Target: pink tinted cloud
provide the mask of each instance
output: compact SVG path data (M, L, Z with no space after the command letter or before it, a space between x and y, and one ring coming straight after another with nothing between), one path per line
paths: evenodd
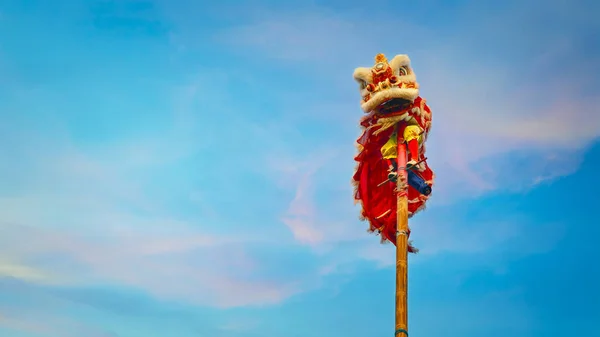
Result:
M64 139L46 141L47 150L42 153L33 150L38 144L39 139L16 142L26 149L15 163L32 169L26 182L0 198L0 244L3 248L2 257L12 267L2 269L4 276L25 277L28 281L62 285L91 286L108 283L140 288L158 297L220 307L273 304L282 301L303 289L303 282L310 282L310 276L300 281L296 279L273 279L267 275L272 273L268 262L253 255L249 246L276 243L268 236L260 236L260 229L252 229L238 235L224 235L213 229L219 227L209 223L183 221L171 213L161 200L164 196L144 193L148 181L136 173L139 169L150 170L178 159L167 155L164 162L160 162L163 147L151 142L136 149L146 154L140 162L123 160L130 152L115 144L105 146L107 152L95 153L77 148ZM32 271L26 275L11 273L20 266ZM13 160L10 153L0 152L0 160ZM31 278L33 272L40 277ZM190 154L182 152L183 157Z
M365 233L360 227L351 228L357 217L348 213L347 205L352 205L352 198L350 193L344 196L340 196L340 202L328 201L325 206L317 203L316 199L322 190L318 185L329 179L323 170L334 164L340 153L336 150L331 148L322 148L303 157L298 155L278 156L268 156L277 159L268 161L268 173L271 178L281 182L280 187L291 192L293 196L281 218L282 223L288 228L298 243L311 246L319 253L332 248L335 243L348 242L358 239ZM348 187L344 192L350 192L352 188Z
M482 172L480 162L492 159L500 164L509 159L510 153L523 150L539 152L541 158L569 150L575 155L600 136L600 116L597 112L598 101L583 99L585 72L575 71L561 75L562 81L542 84L526 73L516 76L518 68L508 61L495 63L492 68L477 60L479 54L463 31L450 32L441 41L436 32L404 18L389 17L380 21L381 30L394 31L393 27L403 27L398 33L404 44L416 51L412 56L422 87L422 92L434 111L434 125L428 148L431 163L439 173L439 184L436 191L445 195L463 190L466 195L484 193L491 190L517 185L528 188L538 180L539 172L522 170L520 174L529 180L529 185L511 181L512 177L501 172ZM361 23L363 18L356 12L331 12L326 9L313 7L309 10L285 11L256 11L247 17L245 23L220 33L219 42L256 51L262 56L277 59L291 67L301 67L326 84L343 91L351 87L351 71L354 67L368 65L375 53L385 51L400 53L407 52L390 46L386 39L380 41L373 38ZM295 104L299 111L310 111L308 117L345 127L360 118L357 90L337 93L340 101L316 101L312 96ZM547 42L548 51L541 50L538 55L524 61L531 68L543 68L542 64L559 63L574 49L571 44ZM563 170L557 165L557 171L545 173L547 179L573 172ZM469 11L474 8L466 8L465 20L475 20ZM347 102L356 102L354 110ZM350 117L351 111L356 111L354 120ZM494 171L496 164L485 169ZM323 113L323 117L315 116L316 112ZM506 57L499 53L498 61ZM555 39L565 42L561 35ZM507 16L511 11L500 13Z
M285 12L268 10L253 12L243 24L218 33L218 40L245 52L252 50L261 58L274 59L289 67L291 72L302 69L307 81L315 80L332 92L328 97L314 98L314 92L307 92L303 100L298 98L300 92L282 87L280 97L293 96L288 105L295 107L288 118L282 116L281 124L288 126L308 120L331 126L333 134L337 135L356 126L361 114L358 105L358 94L350 76L353 67L369 65L375 53L411 53L423 93L434 111L434 125L428 144L428 157L437 174L435 193L430 205L458 202L496 190L522 191L577 170L581 154L589 144L600 137L600 117L597 100L582 99L586 81L580 72L572 71L561 75L561 81L540 84L540 79L519 69L523 67L540 70L569 58L573 46L562 38L547 45L548 49L518 65L510 62L507 55L499 54L492 68L479 59L479 50L464 42L465 32L445 32L444 39L440 39L438 33L405 18L391 17L380 21L381 29L390 31L399 26L398 39L410 50L402 50L385 40L373 39L356 13L340 12L333 13L314 7L306 11ZM293 192L288 209L282 220L298 242L321 252L326 245L338 248L350 241L355 249L349 256L376 261L383 267L393 262L393 247L377 245L378 238L366 235L363 228L353 217L359 212L348 207L332 207L336 199L351 204L351 194L344 190L321 205L316 201L322 190L318 176L324 172L341 172L338 155L342 153L350 159L353 155L353 139L332 136L321 146L336 148L314 171L306 169L308 154L282 160L279 155L271 169L282 174L284 179L275 178L287 190ZM447 252L477 253L503 244L521 233L510 223L490 223L473 230L466 230L459 224L435 223L417 227L428 239L421 247L424 255L434 255ZM334 262L323 267L323 273L331 273L339 269L340 264L351 263L337 257ZM344 214L354 212L347 222L328 221L327 214ZM288 144L287 152L283 148L281 153L294 153L293 145ZM313 154L322 153L321 148L315 148ZM515 160L523 160L521 165L515 167ZM348 150L340 150L344 141ZM291 142L291 135L285 138L287 143Z
M316 211L313 202L311 174L307 172L298 182L295 197L291 202L285 216L282 220L291 231L298 242L305 244L317 244L323 240L323 231L315 226Z
M525 217L512 214L501 221L492 221L474 222L470 221L466 224L459 225L451 218L447 222L439 221L421 221L417 220L411 225L413 230L411 237L420 251L417 257L411 259L412 263L425 263L431 258L446 253L471 254L483 254L490 251L501 251L503 255L509 258L518 258L529 255L543 253L553 249L558 245L564 236L566 228L560 224L543 224L544 231L540 231L541 225L533 222ZM379 267L383 268L395 266L394 245L387 245L362 244L357 247L359 258L375 262ZM533 236L536 240L530 240Z
M246 241L242 239L226 239L204 235L193 229L180 230L170 221L159 222L154 225L173 229L171 233L146 233L137 231L135 235L128 235L121 232L108 230L101 234L91 234L84 231L46 230L38 228L2 224L2 235L0 242L3 247L3 255L13 261L29 265L48 277L28 281L52 284L91 286L108 282L140 288L162 298L180 300L209 306L229 307L278 303L301 289L302 284L297 284L297 280L281 281L276 282L260 276L260 271L269 267L261 260L256 260L245 248ZM145 227L153 231L149 222Z
M72 167L77 173L56 176L39 185L25 197L8 197L0 199L0 244L3 248L3 257L14 266L26 266L44 277L27 278L28 281L62 285L91 286L107 283L124 285L142 289L160 298L183 301L210 306L224 307L273 304L282 301L302 289L302 284L297 284L297 280L272 280L261 273L269 269L268 261L258 260L247 251L247 244L269 244L269 237L257 235L257 230L238 236L224 236L208 231L209 224L189 223L161 215L162 211L147 214L124 210L130 206L160 204L157 200L137 193L118 170L112 175L98 174L91 180L86 172L105 172L95 161ZM50 183L63 182L87 187L83 190L62 188L51 193L41 193ZM70 166L61 166L59 171L63 172ZM7 275L21 278L21 274L11 274Z
M0 327L10 330L31 334L42 337L51 337L55 336L74 337L84 336L93 337L115 337L115 334L100 327L90 324L82 323L76 320L67 318L52 311L42 312L38 307L18 314L8 311L4 312L0 311Z

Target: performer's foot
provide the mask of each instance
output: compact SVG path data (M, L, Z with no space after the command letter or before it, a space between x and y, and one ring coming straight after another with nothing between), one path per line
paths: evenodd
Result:
M425 165L424 167L423 162L419 162L413 159L412 159L407 162L407 169L416 169L421 172L423 172L425 169Z
M397 183L398 173L395 167L390 167L388 174L388 179L390 182Z

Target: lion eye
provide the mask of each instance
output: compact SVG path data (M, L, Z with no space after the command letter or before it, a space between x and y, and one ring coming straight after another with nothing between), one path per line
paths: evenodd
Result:
M360 88L361 90L366 88L367 86L367 85L366 81L362 80L359 82Z
M399 70L399 76L404 76L408 75L408 72L406 68L404 67L400 67Z

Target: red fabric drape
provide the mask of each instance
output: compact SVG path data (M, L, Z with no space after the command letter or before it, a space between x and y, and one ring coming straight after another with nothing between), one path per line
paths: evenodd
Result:
M391 127L375 135L374 132L380 128L376 122L382 117L372 113L361 121L361 127L365 130L357 141L359 152L355 159L358 163L353 179L355 186L355 200L362 204L361 216L369 222L371 230L380 232L383 241L389 241L395 244L396 220L396 201L395 184L388 183L378 187L378 185L387 179L389 165L382 157L380 149L387 141L395 129ZM427 137L431 124L431 110L419 96L414 102L410 108L393 114L399 115L407 111L415 118L424 131L423 137ZM408 194L409 204L409 217L423 209L428 198L409 186ZM425 162L425 170L419 173L425 181L433 185L434 173ZM425 158L425 148L424 143L419 154L420 159ZM415 252L415 248L409 245L409 252Z

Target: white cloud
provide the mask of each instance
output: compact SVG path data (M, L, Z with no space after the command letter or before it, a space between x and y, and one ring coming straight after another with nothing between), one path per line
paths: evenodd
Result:
M251 232L228 235L209 233L208 224L182 222L172 217L162 218L156 214L140 215L124 209L133 208L135 204L120 200L113 202L111 195L98 196L88 202L78 201L79 195L75 193L68 196L54 197L48 194L35 198L7 198L0 200L0 225L3 262L0 266L0 274L19 278L36 283L56 285L91 286L107 282L141 288L161 298L181 300L200 304L225 307L277 303L301 289L301 284L295 284L298 280L276 281L256 274L257 266L268 269L268 261L260 260L248 253L247 244L269 244L269 237L262 238ZM93 184L87 183L87 188L94 188Z
M387 265L386 256L393 258L393 246L378 246L378 238L365 234L366 224L356 223L349 183L356 122L360 116L354 84L350 77L352 68L370 60L379 51L403 52L372 39L356 14L325 13L261 13L260 22L220 33L219 38L247 52L253 50L308 70L301 75L315 90L303 93L295 87L282 86L283 115L270 115L257 122L250 116L229 119L252 102L236 102L234 90L245 74L204 73L177 92L173 127L161 135L105 145L101 148L78 148L61 133L44 138L21 129L20 139L12 138L10 143L22 146L18 152L6 147L0 148L0 173L16 182L0 192L0 244L3 248L0 273L38 282L82 285L109 281L143 288L158 296L223 307L277 303L320 282L320 276L341 272L360 257ZM507 185L506 176L498 176L499 157L523 148L535 152L541 166L564 154L572 155L598 136L600 127L594 103L570 99L578 94L577 86L572 93L560 86L549 88L564 95L543 103L535 85L514 83L509 66L502 65L491 71L466 64L455 35L443 45L433 43L434 33L404 21L401 28L416 33L400 35L397 40L410 47L426 98L430 100L435 116L434 133L429 144L430 157L438 173L437 200L461 185L467 193L479 193ZM241 152L238 143L221 145L249 157L258 148L265 154L243 163L245 169L264 171L261 164L270 168L266 174L291 194L289 209L279 217L299 242L311 245L323 260L320 270L301 279L275 279L266 275L275 271L253 254L250 246L261 241L275 246L277 240L254 227L231 237L221 236L225 230L220 224L183 220L167 205L170 197L148 191L154 170L178 163L215 144L215 136L225 128L235 129L232 142L252 139ZM430 224L419 229L419 233L427 233L429 249L422 249L422 255L445 251L476 252L511 238L519 231L495 232L486 226L474 232L456 232L457 226L441 229ZM561 162L562 171L550 169L540 176L538 166L523 172L523 187L569 172ZM330 129L322 134L302 134L291 121L306 119L323 121ZM191 186L188 190L177 190L210 213L211 193ZM541 63L556 59L560 52L544 54ZM5 140L17 134L0 127ZM399 26L394 21L382 22L382 29ZM224 176L240 168L219 167ZM317 135L327 140L312 149ZM330 92L314 94L326 86ZM349 157L340 165L340 155ZM345 253L332 252L334 247Z
M314 205L312 203L312 198L309 194L311 193L312 186L310 186L310 173L305 173L299 181L295 196L290 205L286 215L282 220L292 232L295 239L301 243L312 244L320 243L323 239L323 233L320 228L316 228L314 221L315 213Z
M238 316L226 323L221 326L220 329L226 331L237 333L245 333L256 330L261 326L261 321L257 319L242 317Z
M466 222L458 225L457 219L450 219L444 216L445 222L438 219L419 220L411 225L412 230L411 239L420 250L419 254L409 256L410 263L425 263L441 255L449 253L467 255L489 254L493 255L500 254L506 259L517 259L525 256L544 253L555 249L564 236L566 228L563 224L548 223L540 224L517 214L510 214L500 221L492 221L488 220L478 221L471 219L460 219ZM384 245L364 244L357 247L358 255L363 259L375 262L379 268L395 267L395 247L390 244ZM496 270L504 268L503 265L495 265Z
M44 281L50 279L49 275L41 271L31 267L14 263L3 259L0 263L0 276L9 276L17 278L22 280L35 281Z
M294 124L297 132L283 132L285 141L277 145L279 152L271 156L269 172L281 187L293 192L288 210L281 219L299 243L308 245L321 255L351 242L355 250L351 256L373 260L383 266L393 263L393 247L377 245L378 238L364 234L365 224L358 224L354 217L359 212L351 207L350 188L330 191L328 184L344 183L350 178L354 143L359 118L358 95L350 75L354 67L369 65L375 53L410 53L424 94L434 112L433 131L428 143L428 156L437 176L435 192L429 206L460 202L497 190L518 192L576 171L587 146L600 137L600 115L597 111L598 101L585 96L591 82L581 67L586 61L577 54L577 46L564 30L559 35L546 34L533 47L525 41L533 35L545 34L525 23L517 27L525 33L516 36L505 25L508 17L524 7L534 22L541 21L531 6L514 3L499 11L493 20L496 24L483 23L482 29L477 31L448 28L443 34L423 25L416 18L381 15L377 25L380 31L396 31L391 45L389 35L376 40L359 12L329 10L317 7L289 10L252 10L238 18L239 25L220 32L214 39L245 53L243 64L254 64L260 58L278 62L274 67L287 70L286 83L292 78L307 85L282 85L277 96L283 100L284 112L271 119L289 129ZM459 223L448 224L435 222L415 227L417 238L423 233L428 241L418 245L423 255L432 255L448 252L474 253L500 246L522 234L512 223L486 224L475 230L467 230ZM313 139L297 131L309 132L311 122L318 131L329 129L316 135L321 143L305 154L305 144ZM559 82L546 71L567 60L582 60L561 73ZM479 21L476 6L462 9L456 17L465 23ZM487 33L499 42L499 46L487 55L480 47ZM580 24L571 20L550 4L546 10L555 19L570 25ZM341 258L324 267L324 271L331 272L346 262ZM501 50L506 45L523 46L521 53L509 49ZM318 158L313 166L308 165L310 158ZM337 179L342 174L347 174L347 179ZM268 135L278 128L269 128ZM507 227L513 230L498 233Z
M339 56L351 50L356 49L358 37L352 37L352 33L358 33L362 27L358 22L347 20L347 18L329 10L317 9L308 11L304 10L286 12L266 11L256 15L257 22L231 28L215 36L216 41L237 45L242 45L248 48L265 52L271 57L292 62L335 62L339 60ZM364 39L361 43L361 48L374 42L369 39ZM359 37L365 37L369 32L361 32ZM355 57L349 53L348 57Z
M336 163L339 153L333 149L321 148L317 152L309 153L305 158L290 156L268 156L276 159L269 162L267 174L273 179L280 182L279 187L293 191L293 197L281 219L299 243L311 246L318 252L328 251L341 242L351 242L362 239L365 232L360 226L354 228L357 219L355 213L348 213L348 209L352 207L352 197L349 179L331 179L329 172L324 171ZM331 191L326 191L328 183L336 187ZM340 180L345 188L339 189ZM321 204L320 200L325 200ZM339 198L336 202L335 198Z
M539 165L554 164L543 159L567 152L571 159L567 166L576 164L581 150L600 136L600 115L597 108L599 102L585 98L583 94L587 89L580 78L586 75L576 66L561 75L561 81L536 80L540 72L550 64L562 64L564 59L574 59L574 45L565 42L565 36L544 36L544 43L519 62L510 58L516 55L505 49L505 54L483 55L472 42L483 37L482 32L449 30L442 40L436 31L406 17L400 18L381 14L378 31L397 31L397 40L403 43L394 49L385 33L380 40L375 38L359 13L350 11L342 12L313 7L291 11L253 11L239 26L228 29L217 35L219 41L245 51L252 50L262 57L276 59L288 65L290 70L298 67L311 76L307 81L314 81L319 90L326 88L333 94L328 98L307 94L304 101L295 101L296 110L291 114L313 118L323 123L338 123L340 130L348 130L349 123L357 124L360 114L357 101L358 95L350 76L354 67L368 65L375 53L388 50L394 52L411 54L422 86L423 94L433 108L434 124L428 148L430 161L438 174L437 192L446 197L461 191L462 196L479 194L509 186L527 188L539 181L538 169L520 170L518 177L503 175L495 167L512 161L510 154L515 151L535 151L536 160L543 161ZM528 5L508 4L493 21L504 23L517 7L532 10ZM545 179L571 173L576 168L565 170L563 165L545 165L556 168L545 173ZM497 31L498 27L485 25L484 30L502 37L510 35L512 30ZM467 22L479 20L469 7L461 13ZM511 36L513 43L520 46L528 35ZM481 162L494 163L481 170ZM520 28L537 32L533 27L525 25ZM552 9L561 4L555 4L548 11L557 16ZM525 72L528 67L539 71ZM356 103L353 110L349 102Z
M0 191L0 244L3 248L0 258L0 276L10 276L36 283L55 285L91 286L108 282L140 288L158 297L220 307L275 304L304 289L306 283L312 282L311 275L302 280L270 277L270 263L252 254L252 245L277 244L278 240L262 233L262 228L226 228L223 223L212 223L213 219L192 217L170 206L175 199L180 205L188 202L192 210L199 194L203 195L203 208L210 208L210 191L198 191L198 185L185 184L168 189L169 194L155 193L156 175L162 171L170 174L161 183L172 184L181 173L192 175L193 167L179 164L202 151L206 145L199 137L194 143L188 139L199 125L191 114L193 101L198 99L193 85L181 89L177 94L173 128L160 137L136 138L95 147L79 147L63 133L58 133L55 125L47 125L44 133L35 132L14 121L20 132L3 132L4 142L15 146L0 148L0 171L11 184L3 185Z
M68 319L55 314L52 310L43 312L39 309L32 309L25 313L14 314L14 310L4 312L0 310L0 326L4 329L32 334L39 336L56 336L75 337L83 335L91 337L117 337L114 333L93 325L79 322L73 319Z

